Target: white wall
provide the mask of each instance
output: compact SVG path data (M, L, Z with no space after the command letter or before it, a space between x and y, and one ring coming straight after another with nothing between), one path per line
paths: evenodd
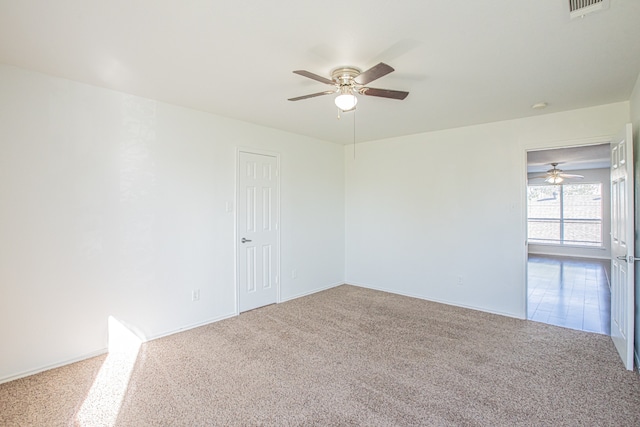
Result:
M358 144L354 161L350 148L10 67L0 66L0 369L0 381L104 350L108 315L114 315L147 339L235 314L234 214L225 212L225 204L235 199L235 156L237 147L252 147L281 153L282 300L347 282L523 318L525 311L525 150L573 145L584 139L615 134L629 118L629 102L573 111ZM632 106L636 135L640 118L640 102L637 84ZM190 302L191 289L201 289L201 301ZM290 279L294 268L299 278Z
M285 300L344 282L344 163L342 146L6 66L0 66L0 350L0 381L105 350L107 318L111 314L148 339L235 314L234 249L234 213L225 212L226 203L235 201L236 147L250 147L281 153L281 297ZM191 289L200 289L200 302L191 302ZM291 269L298 271L298 279L291 280Z
M610 168L601 169L576 170L567 171L569 173L583 175L584 179L573 180L572 183L602 183L602 227L603 247L599 248L585 247L577 247L553 245L528 244L528 252L534 254L538 254L568 256L594 258L609 259L611 251L610 231L611 229L611 209L610 186ZM538 180L530 182L543 184L544 180ZM539 176L539 173L534 173L529 176Z
M640 258L640 166L640 74L639 74L630 99L630 116L633 127L635 182L635 226L636 230L635 251L635 256ZM636 365L640 367L640 263L635 263L635 270L635 353Z
M525 203L526 149L576 145L576 141L614 135L628 119L629 102L521 119L427 133L359 144L354 161L351 147L345 147L346 173L346 282L522 318L525 314ZM457 284L460 276L463 284Z

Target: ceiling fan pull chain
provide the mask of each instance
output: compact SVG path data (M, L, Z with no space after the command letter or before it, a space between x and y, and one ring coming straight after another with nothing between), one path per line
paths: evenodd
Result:
M355 140L356 133L356 112L354 109L353 114L353 158L355 161L356 139Z

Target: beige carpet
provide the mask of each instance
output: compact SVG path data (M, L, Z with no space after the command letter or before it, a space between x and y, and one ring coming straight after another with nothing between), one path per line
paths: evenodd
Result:
M77 416L106 357L100 357L0 385L0 426L61 425L176 426L243 425L316 426L515 426L519 425L640 426L640 380L636 373L625 371L608 337L468 310L350 286L342 286L314 295L248 312L237 317L143 344L121 405L117 405L114 421L103 420L97 407L95 416ZM110 404L108 395L97 406Z

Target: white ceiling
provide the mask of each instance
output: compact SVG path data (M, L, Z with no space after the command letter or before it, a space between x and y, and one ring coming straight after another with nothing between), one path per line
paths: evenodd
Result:
M558 168L566 171L587 169L604 168L609 168L611 163L610 148L609 144L594 145L579 147L573 147L535 151L531 151L527 153L527 169L529 173L538 172L544 172L551 169L551 163L558 163Z
M291 73L300 68L328 77L331 70L340 65L351 65L366 69L383 60L397 70L369 85L373 87L410 91L409 97L403 101L361 96L356 115L356 138L358 142L553 112L628 100L640 68L640 0L611 0L610 8L573 21L568 18L568 0L511 1L429 0L363 0L308 2L297 0L247 1L193 0L178 2L171 0L0 0L0 62L46 73L338 143L353 143L353 113L345 114L340 121L331 95L290 103L287 98L326 90L328 86ZM544 111L532 110L530 105L544 101L550 105Z

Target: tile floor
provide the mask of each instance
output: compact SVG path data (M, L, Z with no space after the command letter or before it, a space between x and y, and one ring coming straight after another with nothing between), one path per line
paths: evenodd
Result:
M530 254L528 261L528 319L564 327L610 335L610 314L609 261L605 260L573 258L536 255Z

